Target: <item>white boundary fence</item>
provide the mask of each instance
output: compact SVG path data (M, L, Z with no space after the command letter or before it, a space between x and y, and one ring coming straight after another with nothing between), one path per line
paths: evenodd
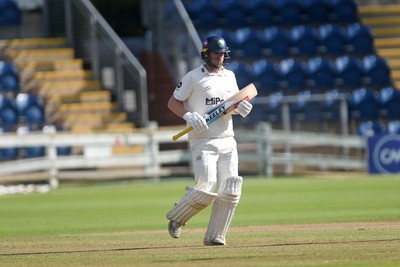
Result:
M119 134L110 133L98 134L82 134L56 133L54 128L50 126L42 133L33 133L21 135L9 134L1 134L0 139L0 148L15 147L44 146L47 152L45 157L0 162L0 183L2 177L22 174L27 180L32 173L41 171L45 172L51 185L57 187L60 180L74 180L91 179L95 180L108 179L119 176L128 178L139 177L158 178L162 176L175 176L174 172L162 166L170 164L182 164L188 167L186 172L190 172L191 160L188 149L178 149L160 150L160 145L176 143L170 139L178 131L174 130L149 129L133 133ZM241 171L270 177L274 176L274 166L283 165L286 173L291 175L293 165L299 165L324 169L337 168L345 170L366 170L366 159L359 153L350 157L348 152L352 149L363 152L366 147L366 140L358 136L347 136L322 133L300 132L291 132L272 130L267 123L260 123L255 130L236 130L236 138L239 144ZM111 153L114 145L128 145L143 146L142 152L124 155ZM293 152L299 148L303 150L312 147L335 147L341 149L342 153L325 154ZM57 148L65 146L81 147L83 152L78 155L57 156ZM176 141L187 143L186 136Z
M366 147L366 139L359 136L355 136L310 132L293 132L281 130L274 130L266 123L261 123L257 126L256 131L235 131L238 133L236 138L239 144L249 143L257 146L255 152L240 151L240 158L241 162L257 162L258 174L270 177L274 176L274 166L279 165L283 165L285 174L293 174L293 165L319 168L323 170L335 169L346 170L361 170L365 171L367 168L367 160L364 156ZM308 149L314 149L319 148L320 152L325 150L325 153L307 152ZM340 152L332 153L330 148L338 148ZM299 151L294 152L295 149Z

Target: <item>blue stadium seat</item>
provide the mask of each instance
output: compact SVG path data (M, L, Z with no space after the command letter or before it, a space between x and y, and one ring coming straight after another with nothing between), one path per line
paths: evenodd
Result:
M367 26L360 23L354 23L348 25L345 29L346 39L347 37L347 42L350 48L352 53L358 55L364 55L373 54L375 51L374 46L373 35L371 29Z
M6 147L8 148L1 148L0 151L0 161L13 160L17 159L18 157L18 148L10 147ZM4 129L0 127L0 138L3 133L5 133L5 131Z
M271 123L280 123L282 120L282 103L284 95L283 93L278 91L279 92L272 92L268 97L267 103L265 105L265 110L267 121Z
M382 88L379 92L379 102L382 114L383 117L390 120L396 119L400 119L400 91L393 87L390 86Z
M34 95L26 93L19 93L16 97L15 101L19 117L23 124L27 126L31 129L38 129L42 128L45 123L45 119L44 108L43 104L40 98Z
M57 147L56 152L57 150L57 155L60 156L66 156L71 155L72 151L72 148L68 146L63 146L61 147Z
M202 7L206 4L208 0L187 0L182 2L185 8L188 13L188 15L192 17L192 19L196 16L197 12L202 9Z
M390 67L386 59L374 54L365 56L362 60L362 66L364 71L364 75L366 79L366 84L371 87L380 88L392 85L391 84L391 72Z
M369 120L361 122L358 128L358 133L359 135L368 137L372 136L376 134L383 133L385 132L385 125L378 121L372 120Z
M45 147L41 146L34 147L32 146L28 146L30 147L26 147L20 148L21 156L22 158L26 158L26 159L30 158L41 157L45 156ZM28 134L28 133L34 131L27 126L19 126L17 130L17 134L20 135Z
M234 0L222 0L217 6L220 16L222 19L222 23L221 21L222 26L227 27L235 28L246 27L247 25L247 14L246 9L242 4L240 1Z
M294 54L300 56L309 57L316 56L318 53L320 45L320 41L317 32L313 28L304 26L305 25L300 25L292 28L289 32L292 46L293 46Z
M380 115L380 107L377 92L373 91L373 90L361 87L362 88L357 88L352 91L349 101L349 112L350 118L362 121L369 120L377 120Z
M19 79L19 74L17 68L12 64L8 62L2 61L0 61L0 92L6 92L4 93L10 92L15 94L19 92L20 88Z
M18 116L17 109L16 109L14 101L2 95L0 95L0 128L1 128L6 132L10 132L15 131L16 128L18 124Z
M322 24L318 29L319 37L323 51L326 55L331 56L337 56L345 54L346 51L347 41L345 34L342 28L337 25L333 24Z
M19 26L22 22L22 15L15 0L1 0L0 3L0 26Z
M303 8L305 15L305 22L308 23L317 25L320 24L329 22L330 14L330 6L328 2L328 0L303 0Z
M307 61L306 68L313 87L318 90L321 89L325 90L335 87L336 77L337 79L334 63L327 59L319 56L311 58Z
M278 70L276 64L270 61L264 59L260 59L253 62L251 66L251 72L253 81L255 82L261 94L268 94L275 91L279 90L279 84L280 80Z
M301 61L290 58L289 59L285 59L280 62L279 67L279 73L283 86L288 94L294 93L305 90L307 85L308 75L305 66Z
M291 107L291 116L296 124L302 121L313 122L318 121L322 119L320 107L319 103L311 100L312 95L313 95L311 91L307 90L305 90L297 93L296 98L296 100Z
M18 158L19 152L18 148L3 148L1 149L0 150L0 161L15 160Z
M243 58L250 59L259 59L262 55L262 46L260 34L255 28L246 27L244 28L240 28L235 31L234 39L236 46L236 56L239 56Z
M254 128L259 122L268 120L267 119L267 114L265 109L265 105L258 103L257 104L253 104L253 108L249 115L244 118L240 116L233 116L234 123L235 127L243 127L247 129L252 128Z
M59 156L66 156L71 155L72 151L72 147L70 146L60 146L56 148L57 154ZM56 126L56 131L58 132L62 132L66 130L61 126Z
M362 80L364 76L364 72L363 69L362 64L358 58L347 56L340 56L335 61L335 65L337 76L340 81L340 86L344 88L353 89L362 85Z
M43 147L27 147L29 148L25 148L24 158L28 158L43 157L45 156L45 148Z
M353 0L329 0L330 7L335 23L346 24L354 23L359 21L358 11L356 2Z
M250 20L249 22L252 26L257 27L264 27L273 25L275 22L276 7L272 1L258 0L249 0L247 4L247 8Z
M192 3L186 5L188 13L192 20L194 25L201 30L209 30L213 28L222 26L220 20L219 12L217 7L210 1L204 0L196 1Z
M283 28L274 26L275 27L269 27L264 29L261 34L261 38L263 45L265 48L265 54L270 57L275 58L285 58L289 56L290 52L291 44L289 35L287 31Z
M276 7L278 15L278 19L280 24L286 26L290 26L297 25L302 23L302 13L303 13L301 1L299 0L280 0L276 2Z
M334 89L327 90L324 94L324 100L322 101L320 106L321 106L320 110L321 114L323 120L328 121L338 121L340 118L340 97L341 91L336 88L332 88Z
M387 132L390 134L400 134L400 120L392 120L387 123Z
M237 81L239 88L242 88L250 83L251 81L250 66L242 62L238 61L231 60L226 66L226 68L234 72L236 76Z

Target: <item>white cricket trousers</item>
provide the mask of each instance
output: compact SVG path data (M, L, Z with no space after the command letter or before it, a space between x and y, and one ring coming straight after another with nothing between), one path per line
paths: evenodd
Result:
M237 143L234 137L226 137L224 138L204 138L192 140L190 142L191 151L192 153L193 169L195 177L195 184L194 188L207 191L213 193L215 189L221 185L226 178L238 176L238 160Z

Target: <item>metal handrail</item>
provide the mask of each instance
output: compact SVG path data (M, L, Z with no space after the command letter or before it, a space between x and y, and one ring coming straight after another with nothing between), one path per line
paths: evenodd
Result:
M197 47L197 51L200 51L201 47L202 47L201 40L188 14L181 0L174 0L175 5L179 14L183 21L186 28L187 32L190 37L190 39L194 46Z
M136 124L147 127L148 123L147 84L147 76L146 71L129 49L97 10L89 0L65 0L66 24L66 32L68 44L73 47L76 42L78 37L73 33L73 16L72 7L76 7L83 16L87 17L90 24L85 26L89 27L89 36L86 36L89 40L90 47L89 56L94 78L98 80L101 76L101 68L99 58L110 55L100 55L99 46L99 40L96 34L101 32L108 44L114 48L114 59L115 88L118 106L123 110L126 109L124 100L124 96L126 88L124 67L126 67L130 74L139 77L135 79L137 86L136 91L138 95L137 100L138 111L136 117Z
M199 36L181 0L151 0L153 1L142 0L141 3L143 10L143 23L154 35L154 48L163 58L169 69L174 80L178 82L186 72L200 65L201 61L200 55L201 41Z

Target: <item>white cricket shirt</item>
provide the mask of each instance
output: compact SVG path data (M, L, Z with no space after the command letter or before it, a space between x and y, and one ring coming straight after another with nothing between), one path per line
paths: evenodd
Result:
M223 101L239 91L235 75L232 71L225 69L225 68L218 73L211 73L202 65L201 65L186 74L175 89L173 95L178 100L183 101L184 107L191 112L196 112L202 115ZM197 134L193 131L189 132L189 139L200 138L218 138L234 136L233 123L231 114L228 114L209 125L209 130L199 134Z

